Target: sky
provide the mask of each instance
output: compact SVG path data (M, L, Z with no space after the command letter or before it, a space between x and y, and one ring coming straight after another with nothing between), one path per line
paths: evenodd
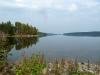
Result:
M10 20L10 21L14 23L15 21L19 21L25 23L27 23L31 25L36 26L39 30L43 32L54 33L61 33L72 32L89 31L100 31L100 0L0 0L0 22L5 21L5 22Z

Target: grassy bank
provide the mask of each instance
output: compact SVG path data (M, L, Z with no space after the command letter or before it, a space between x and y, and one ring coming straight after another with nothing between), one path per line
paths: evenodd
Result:
M25 57L22 61L21 59L21 61L14 64L9 64L6 62L0 61L0 66L1 70L0 71L0 75L41 75L42 73L43 68L47 66L46 65L44 62L44 59L38 55L34 55L30 58Z
M96 70L93 72L92 72L89 70L81 70L82 68L80 70L80 66L79 63L75 63L75 62L71 60L67 60L63 59L59 60L55 59L53 62L49 62L47 63L44 57L44 55L40 55L41 54L37 55L34 55L30 58L24 57L24 59L19 62L18 62L14 64L9 64L5 62L1 61L0 62L0 68L2 67L0 74L3 75L99 75L99 70L94 69ZM83 64L85 65L81 65L81 67L87 67L87 65Z

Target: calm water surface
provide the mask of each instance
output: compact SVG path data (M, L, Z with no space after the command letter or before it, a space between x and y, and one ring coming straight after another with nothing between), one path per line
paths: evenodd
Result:
M72 58L76 58L77 56L81 58L87 58L91 60L91 62L95 62L100 61L100 37L82 37L66 36L60 35L56 35L54 36L50 36L39 38L40 39L36 42L38 43L32 44L29 45L29 46L21 48L17 48L17 51L15 45L8 54L7 58L9 62L15 62L21 59L22 57L23 59L23 55L30 56L34 53L44 53L44 55L48 58L56 58L54 57L61 58L66 58L70 57Z

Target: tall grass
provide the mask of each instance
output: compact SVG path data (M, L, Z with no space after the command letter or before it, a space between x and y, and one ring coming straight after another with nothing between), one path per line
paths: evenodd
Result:
M87 71L89 70L84 70L82 71L78 68L80 67L79 62L76 62L76 60L73 60L59 59L60 60L56 59L53 61L51 62L50 60L47 64L47 62L44 56L45 55L40 54L33 54L32 57L29 58L25 56L24 59L23 59L19 62L16 63L16 64L8 66L5 67L3 71L5 72L6 69L6 73L2 73L1 75L99 75L100 69L95 70L95 71L94 73ZM81 66L84 66L85 63L83 64L82 62ZM85 65L87 67L88 69L88 65ZM98 73L98 74L96 73L97 71ZM91 68L91 65L90 66Z
M45 64L43 56L38 55L34 55L30 58L26 58L26 56L20 63L16 63L18 64L14 66L14 70L16 75L41 75L42 73L43 68L46 67L46 64Z

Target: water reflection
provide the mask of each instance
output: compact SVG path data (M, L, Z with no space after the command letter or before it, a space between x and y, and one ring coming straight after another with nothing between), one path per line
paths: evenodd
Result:
M13 45L10 41L9 43L10 40L6 37L2 38L0 38L0 62L2 60L6 60L7 55L9 51L13 48Z
M18 50L19 50L23 48L28 48L28 47L33 45L31 44L36 44L39 39L37 38L39 37L33 37L35 38L31 37L0 37L0 61L5 60L6 60L7 55L11 50L11 49L15 47L17 51Z
M94 63L99 61L100 57L100 38L96 37L70 37L58 35L59 36L51 36L39 38L27 37L17 37L0 38L0 58L5 58L7 54L7 58L8 62L15 62L23 58L23 54L25 54L25 55L30 57L33 53L41 52L45 54L46 58L68 58L66 57L71 58L76 58L77 56L80 57L81 60L78 60L80 61L85 59L82 58L82 60L81 57L89 58L90 62L94 62ZM35 44L37 45L34 45Z
M19 50L23 48L29 48L27 47L32 46L32 44L36 44L38 40L38 38L26 37L18 37L16 38L16 42L15 46L16 50Z

